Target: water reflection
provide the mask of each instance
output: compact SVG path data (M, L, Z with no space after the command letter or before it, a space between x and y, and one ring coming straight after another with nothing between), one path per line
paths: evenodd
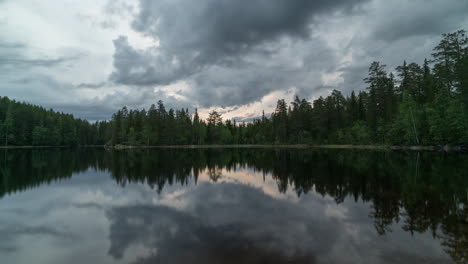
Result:
M118 198L99 198L105 187L109 193L117 193L117 188L108 186L108 182L89 176L89 188L98 189L88 201L74 201L74 210L93 210L104 213L108 223L110 245L107 252L113 261L128 261L124 257L132 252L138 252L130 261L136 263L295 263L320 263L324 262L353 263L397 263L402 262L425 263L464 263L468 261L468 176L468 156L452 154L413 153L374 151L330 150L217 149L105 151L98 149L76 149L72 150L10 150L0 156L1 168L0 197L8 197L17 192L31 190L42 185L72 182L71 186L78 186L79 175L90 175L90 168L97 173L109 173L113 181L122 187L119 192L135 189L142 199L123 193L119 198L128 200L112 204L104 202ZM44 226L21 226L18 222L15 233L0 229L0 235L12 237L36 230L39 235L64 235L62 230ZM15 249L8 244L0 245L0 252L11 252ZM149 186L154 191L153 195L144 188ZM15 209L31 211L20 206Z

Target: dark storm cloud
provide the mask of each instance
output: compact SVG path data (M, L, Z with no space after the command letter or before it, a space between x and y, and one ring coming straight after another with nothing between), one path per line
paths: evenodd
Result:
M182 79L190 83L191 91L185 91L184 95L205 107L216 105L241 105L255 101L272 91L296 87L301 96L309 97L327 85L320 78L320 72L342 71L343 84L331 88L343 89L346 94L352 89L361 90L365 88L362 80L366 75L368 66L373 60L384 61L389 60L389 70L393 70L407 56L410 61L414 59L421 60L430 54L427 41L432 45L441 34L466 25L465 15L468 10L468 2L457 0L442 1L436 0L425 0L389 2L383 1L309 1L305 0L289 1L248 1L206 0L194 2L186 0L166 1L140 0L140 13L135 16L132 26L135 30L153 38L159 45L142 50L134 49L123 36L115 40L114 69L111 79L119 83L141 86L156 85L166 85ZM334 14L343 19L344 25L358 25L357 18L367 25L363 28L350 28L357 32L346 49L357 49L362 51L349 66L343 67L339 65L339 57L346 53L335 52L318 34L311 35L317 25L324 26ZM273 57L278 53L289 49L291 55L304 58L302 66L290 66L287 57ZM296 43L289 46L274 45L288 39ZM340 30L330 25L329 31ZM422 46L419 41L425 40Z
M449 0L445 1L435 0L415 0L411 1L403 1L404 5L400 3L387 3L383 4L386 10L393 14L389 16L381 16L377 22L375 29L373 31L373 37L378 40L383 40L389 42L408 37L421 36L426 36L438 37L442 34L457 30L464 26L462 22L467 22L468 5L468 1L460 0Z
M365 2L361 0L312 1L308 0L279 0L275 1L263 0L240 0L236 1L224 0L204 0L195 2L187 0L156 1L146 0L140 0L141 11L133 23L133 28L148 35L160 38L162 48L175 51L175 56L183 51L198 52L193 61L202 63L221 60L230 55L235 56L248 50L261 42L273 40L282 35L306 38L309 36L309 26L314 15L326 13L334 10L352 8L355 4Z
M136 50L130 46L126 37L121 36L114 41L115 50L113 63L116 71L112 73L110 79L115 82L127 85L147 85L158 84L162 85L169 84L196 71L200 66L196 64L190 65L186 59L181 60L175 58L181 54L176 55L167 53L161 53L156 56L155 57L153 49L145 50Z
M190 82L192 89L186 93L189 97L194 98L204 107L208 107L217 102L223 102L229 105L240 105L257 100L270 91L278 87L282 84L288 83L289 78L284 75L277 73L285 70L278 67L275 69L268 69L254 65L244 65L244 67L226 68L217 66L213 66L193 76Z
M299 96L309 97L311 92L320 81L320 75L321 71L331 68L336 64L338 59L322 40L310 37L310 41L282 41L269 45L268 49L281 50L275 54L264 55L256 48L257 53L249 54L248 61L239 62L235 65L227 67L223 65L215 65L207 67L192 76L188 81L192 89L181 93L186 97L195 99L202 107L208 107L215 104L236 105L241 105L258 100L271 91L285 90L294 86ZM299 55L295 52L299 50Z
M192 93L197 101L206 106L221 102L230 105L255 101L270 91L287 88L290 78L297 75L290 70L281 66L268 66L264 62L276 53L279 47L274 44L284 39L310 40L311 25L318 15L323 15L334 11L349 12L358 4L365 2L365 0L346 1L312 1L306 0L288 1L284 0L272 1L261 0L249 1L204 0L195 2L186 0L166 1L151 1L141 0L140 9L132 24L134 29L158 41L160 46L141 50L133 48L125 36L115 40L114 70L110 79L122 84L147 85L166 85L182 79L190 79L191 85L195 89Z

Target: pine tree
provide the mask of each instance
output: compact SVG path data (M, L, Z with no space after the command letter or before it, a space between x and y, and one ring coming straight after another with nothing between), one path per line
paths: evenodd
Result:
M5 140L5 146L8 146L8 141L10 136L11 130L13 126L13 103L11 102L9 102L7 111L5 119L3 123Z

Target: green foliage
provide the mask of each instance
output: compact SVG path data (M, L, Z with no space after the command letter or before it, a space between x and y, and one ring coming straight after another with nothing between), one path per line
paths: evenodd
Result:
M391 137L392 140L397 143L410 144L420 144L421 118L422 113L423 109L418 106L413 96L410 96L408 91L404 91L402 101L399 106L399 110L398 115L396 119L393 123L392 130L390 131L394 134Z
M49 134L49 130L47 128L39 126L36 126L33 131L32 138L32 145L37 146L44 146L49 145L51 137Z
M9 146L30 145L67 146L76 145L103 144L104 134L100 140L96 137L98 128L102 124L91 124L88 122L80 119L76 119L71 115L55 112L51 110L47 110L41 107L25 103L17 102L6 97L0 97L0 133L1 145Z
M468 142L468 120L463 103L459 96L451 96L445 88L437 94L433 105L427 109L429 118L429 123L430 133L432 137L436 142L447 143L453 143Z
M445 34L435 49L431 60L425 60L422 66L414 62L404 63L395 69L396 76L391 72L387 72L386 65L376 61L371 63L365 80L367 88L357 94L353 90L349 97L334 89L328 97L321 97L311 102L296 96L293 102L288 104L284 99L278 100L275 111L268 117L263 113L261 117L248 122L236 123L236 120L223 120L222 115L213 110L205 121L200 118L197 111L191 116L188 109L167 110L161 100L147 110L130 110L124 107L116 112L110 121L102 121L92 124L69 115L46 110L40 107L12 101L5 97L0 97L0 137L4 145L80 145L103 144L159 145L216 144L396 144L429 144L468 143L468 39L464 30Z
M351 128L350 134L352 138L350 142L353 144L370 144L371 142L371 136L369 128L363 121L356 121Z

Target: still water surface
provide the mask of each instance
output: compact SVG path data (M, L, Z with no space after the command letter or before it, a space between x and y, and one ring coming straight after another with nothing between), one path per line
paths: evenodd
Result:
M467 263L468 256L468 155L453 154L351 150L204 149L185 149L106 151L101 149L51 150L9 150L0 154L0 263L208 263Z

